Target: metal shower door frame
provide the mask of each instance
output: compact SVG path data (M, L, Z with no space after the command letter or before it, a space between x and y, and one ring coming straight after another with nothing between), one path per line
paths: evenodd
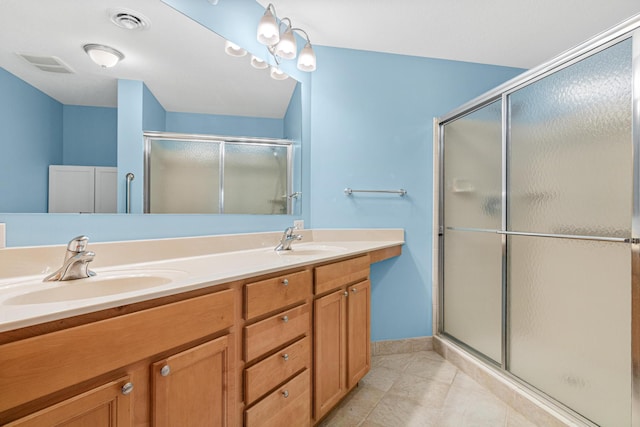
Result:
M639 14L550 61L523 74L472 100L442 117L434 119L434 189L436 196L434 200L434 241L433 278L436 282L437 304L434 308L434 333L463 347L505 376L536 393L550 404L570 412L590 426L594 423L515 376L509 372L509 296L507 284L507 249L508 235L521 235L525 234L507 230L508 220L507 202L508 186L508 152L510 145L510 124L509 95L515 91L626 39L632 39L632 130L633 194L631 234L630 238L616 238L585 236L543 235L539 233L525 233L545 237L570 238L610 241L630 244L631 270L630 302L631 306L631 426L640 427L640 16ZM496 232L502 236L502 339L501 360L499 366L483 354L444 332L444 229L444 128L446 124L464 116L498 100L502 101L502 211L501 230L465 230L481 232Z

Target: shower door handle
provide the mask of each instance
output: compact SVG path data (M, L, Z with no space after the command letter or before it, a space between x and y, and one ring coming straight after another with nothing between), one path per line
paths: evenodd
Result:
M633 240L629 238L607 237L597 236L577 235L557 234L541 233L527 232L507 231L503 231L499 230L495 233L503 235L523 236L530 237L545 237L550 238L569 239L580 240L601 241L606 242L629 243Z

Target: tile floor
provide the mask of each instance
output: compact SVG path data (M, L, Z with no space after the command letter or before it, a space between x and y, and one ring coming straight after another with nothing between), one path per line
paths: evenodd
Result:
M535 425L495 396L438 354L432 351L419 351L419 352L372 356L372 370L361 381L358 387L321 423L321 427L399 427L422 426L451 427L534 427Z

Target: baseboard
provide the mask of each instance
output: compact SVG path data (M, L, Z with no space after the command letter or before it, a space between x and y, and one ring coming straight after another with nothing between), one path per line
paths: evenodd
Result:
M429 336L424 337L420 337L395 340L388 340L373 342L371 344L371 352L372 356L404 353L409 353L419 351L433 351L433 337Z

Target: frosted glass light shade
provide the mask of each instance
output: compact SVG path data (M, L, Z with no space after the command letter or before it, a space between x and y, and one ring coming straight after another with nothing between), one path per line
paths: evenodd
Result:
M274 45L278 43L280 39L279 31L279 27L277 22L274 16L269 8L265 12L258 25L257 34L257 40L264 45L270 46Z
M297 68L302 71L309 72L316 70L316 57L315 53L312 48L311 44L308 41L305 46L301 51L299 55L297 64Z
M120 52L110 47L102 45L96 44L89 44L82 46L85 51L94 62L103 68L109 68L115 66L120 60L124 59L124 55Z
M296 57L297 46L296 42L295 37L290 27L288 27L280 37L280 40L275 49L275 54L280 57L286 59L292 59Z
M285 73L278 67L271 66L270 75L274 80L286 80L289 76Z
M266 61L259 58L254 55L252 55L251 60L251 64L254 68L259 69L265 69L269 67L269 65Z
M247 55L247 51L243 48L228 40L226 40L225 43L225 53L226 53L231 56L236 57L242 57L246 55Z

